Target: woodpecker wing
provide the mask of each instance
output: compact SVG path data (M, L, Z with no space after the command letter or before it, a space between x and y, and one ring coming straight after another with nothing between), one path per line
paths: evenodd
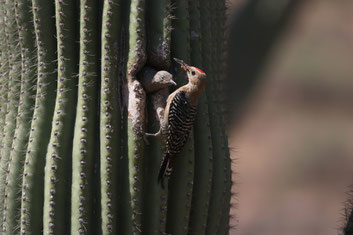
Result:
M196 106L191 105L184 91L181 91L176 94L171 102L169 111L168 120L168 126L167 147L166 152L172 156L178 154L182 149L186 142L188 138L194 122L196 114Z
M181 151L185 144L190 134L192 127L196 114L196 106L192 105L189 101L184 91L179 91L175 95L171 101L169 109L168 122L168 127L166 139L166 146L165 155L160 169L158 181L162 183L163 187L163 180L164 176L169 176L171 172L172 168L172 161L175 156Z

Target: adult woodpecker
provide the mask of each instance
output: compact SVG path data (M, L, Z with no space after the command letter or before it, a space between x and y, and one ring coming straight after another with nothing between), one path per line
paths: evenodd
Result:
M166 141L163 163L161 165L158 177L158 181L164 189L164 178L170 176L172 169L174 160L176 156L183 148L190 134L195 118L197 105L199 97L204 90L206 85L206 74L202 70L192 66L190 66L181 60L174 58L175 61L180 64L182 69L186 71L188 79L188 83L174 91L167 99L164 115L164 120L165 124L156 135L162 133Z

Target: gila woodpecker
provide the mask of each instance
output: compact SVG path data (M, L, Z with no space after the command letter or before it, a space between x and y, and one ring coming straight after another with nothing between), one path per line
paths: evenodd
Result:
M189 137L196 115L196 109L199 97L204 90L206 85L206 75L202 70L192 66L190 66L181 60L174 58L175 61L181 65L182 69L186 71L188 79L188 83L174 91L168 98L167 101L164 114L164 118L165 126L161 128L157 135L162 133L166 141L164 156L160 169L158 177L158 181L164 189L164 177L168 177L171 173L173 165L173 162L177 154L181 151Z

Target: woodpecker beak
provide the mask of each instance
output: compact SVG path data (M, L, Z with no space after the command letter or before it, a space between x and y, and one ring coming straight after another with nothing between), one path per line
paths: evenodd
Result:
M190 71L189 68L191 66L188 65L182 60L175 58L174 59L175 61L180 64L182 69L188 72Z

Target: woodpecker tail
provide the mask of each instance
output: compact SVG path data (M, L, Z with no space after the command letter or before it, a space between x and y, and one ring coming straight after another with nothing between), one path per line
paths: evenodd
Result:
M164 179L165 177L169 177L172 171L172 159L168 153L164 158L164 159L161 165L158 177L158 183L161 183L162 188L164 189Z

